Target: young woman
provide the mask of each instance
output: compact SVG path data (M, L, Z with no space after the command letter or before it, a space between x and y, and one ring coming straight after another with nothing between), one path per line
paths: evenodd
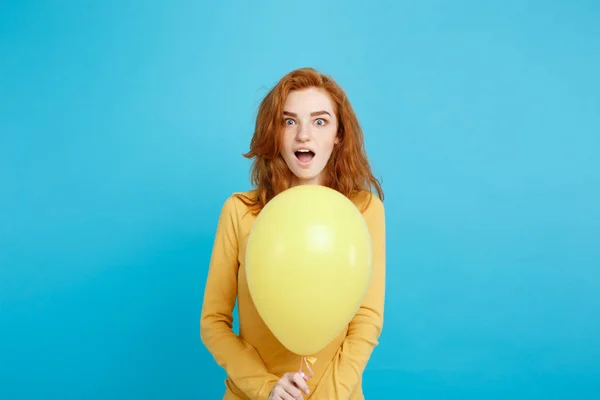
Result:
M281 400L312 398L328 400L349 399L363 399L362 374L382 331L385 287L385 220L381 185L373 175L365 152L363 136L359 123L344 91L329 77L309 68L289 72L267 95L260 106L249 152L244 156L253 159L252 178L255 190L233 194L225 201L220 214L205 290L200 327L202 341L227 375L224 399ZM292 353L280 344L261 319L252 302L247 285L244 264L247 239L257 214L274 196L294 185L319 184L335 189L350 198L362 212L370 230L374 252L374 262L370 286L360 309L343 332L315 357L314 365L307 365L310 377L302 371L302 358ZM237 298L240 336L232 331L232 313ZM294 282L280 282L286 286Z

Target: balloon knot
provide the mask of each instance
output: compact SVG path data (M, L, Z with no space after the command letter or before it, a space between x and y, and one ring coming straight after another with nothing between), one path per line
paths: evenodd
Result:
M302 357L300 363L300 367L299 372L305 380L309 380L308 379L313 377L314 373L311 367L316 361L317 359L314 357ZM308 375L303 372L304 366L305 365L308 371Z

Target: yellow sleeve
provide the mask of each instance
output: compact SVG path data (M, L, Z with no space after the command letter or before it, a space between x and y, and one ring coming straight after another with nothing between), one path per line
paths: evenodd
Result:
M371 281L365 298L355 317L350 322L347 335L340 349L315 389L311 399L348 399L361 379L362 374L374 349L378 344L383 325L386 267L386 234L384 206L380 199L373 196L370 205L364 213L370 232L373 248L373 267Z
M234 197L230 197L223 205L219 219L210 262L204 295L200 325L200 334L202 342L213 356L218 365L224 368L230 380L251 399L267 400L271 390L279 378L269 373L255 348L237 336L232 329L233 318L232 314L237 296L238 256L238 228L236 208Z

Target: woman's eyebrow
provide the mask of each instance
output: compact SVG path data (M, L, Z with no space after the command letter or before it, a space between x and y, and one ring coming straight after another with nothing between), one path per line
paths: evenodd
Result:
M331 116L331 114L327 111L321 110L323 111L316 111L311 113L310 115L313 116L327 115ZM283 114L289 116L293 117L297 117L298 115L295 113L287 111L283 111Z

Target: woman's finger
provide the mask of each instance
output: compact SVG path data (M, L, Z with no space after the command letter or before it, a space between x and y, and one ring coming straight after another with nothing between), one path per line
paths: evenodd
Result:
M281 386L278 387L276 391L276 395L275 399L278 400L297 400L290 394L289 394L285 388L284 384L282 382Z
M283 386L284 388L287 393L292 396L292 399L297 400L303 400L303 396L301 392L295 385L293 379L293 375L289 375Z
M296 373L292 375L292 380L296 387L297 387L304 392L304 393L309 394L309 388L304 377L302 373Z

